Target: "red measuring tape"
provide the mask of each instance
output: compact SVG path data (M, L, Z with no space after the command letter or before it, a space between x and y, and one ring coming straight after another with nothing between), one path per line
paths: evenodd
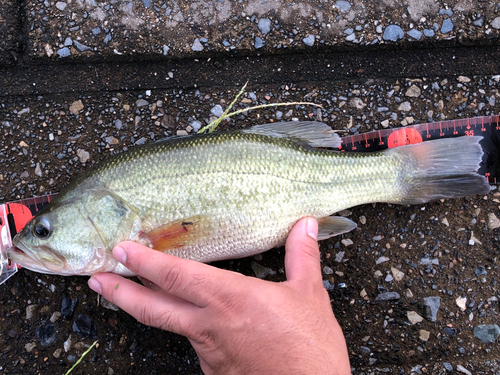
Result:
M482 117L470 118L407 126L402 128L386 129L342 137L341 152L350 151L355 152L372 152L405 145L419 143L441 138L465 136L483 136L481 143L484 153L479 173L485 176L492 185L500 182L500 165L499 161L500 149L500 131L499 116L484 116ZM0 247L1 253L4 258L0 258L0 284L13 274L17 268L15 264L9 264L5 257L6 251L12 244L12 239L24 226L31 218L54 198L56 194L25 199L0 205Z

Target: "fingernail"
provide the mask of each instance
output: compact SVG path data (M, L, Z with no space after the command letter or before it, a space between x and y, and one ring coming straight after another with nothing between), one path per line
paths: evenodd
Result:
M125 250L121 247L120 246L116 246L113 250L113 254L114 258L123 264L126 262L126 254Z
M317 220L316 220L312 218L308 218L306 224L306 231L308 235L316 241L317 241L318 227L318 225Z
M88 286L94 291L99 294L102 294L102 290L101 285L95 278L91 277L88 281Z

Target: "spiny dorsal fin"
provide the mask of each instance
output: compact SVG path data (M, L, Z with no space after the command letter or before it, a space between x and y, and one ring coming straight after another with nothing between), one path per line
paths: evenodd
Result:
M314 121L293 121L291 122L286 122L272 123L254 126L248 129L244 129L243 132L248 133L263 135L279 138L287 138L304 143L313 147L319 147L338 148L342 142L339 136L326 124Z
M339 216L331 216L318 219L319 230L318 231L318 240L322 240L351 231L357 227L357 224L349 219Z

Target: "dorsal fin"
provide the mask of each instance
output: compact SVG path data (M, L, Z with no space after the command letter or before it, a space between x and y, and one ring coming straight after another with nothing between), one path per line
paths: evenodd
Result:
M314 121L293 121L287 122L272 123L254 126L248 129L241 130L244 132L249 133L263 135L279 138L288 138L296 141L301 142L313 147L319 147L338 148L342 142L339 136L326 124Z

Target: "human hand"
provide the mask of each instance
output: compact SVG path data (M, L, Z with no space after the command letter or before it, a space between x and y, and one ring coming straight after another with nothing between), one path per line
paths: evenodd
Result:
M291 231L286 244L285 266L287 281L280 283L266 281L196 262L175 257L132 242L122 242L112 251L115 258L136 274L149 280L156 285L153 290L115 274L103 273L93 275L89 280L89 287L145 324L183 335L189 339L198 355L202 370L207 374L350 374L349 358L343 333L333 314L328 294L323 286L320 265L319 249L316 241L318 226L316 219L307 218L298 222Z

